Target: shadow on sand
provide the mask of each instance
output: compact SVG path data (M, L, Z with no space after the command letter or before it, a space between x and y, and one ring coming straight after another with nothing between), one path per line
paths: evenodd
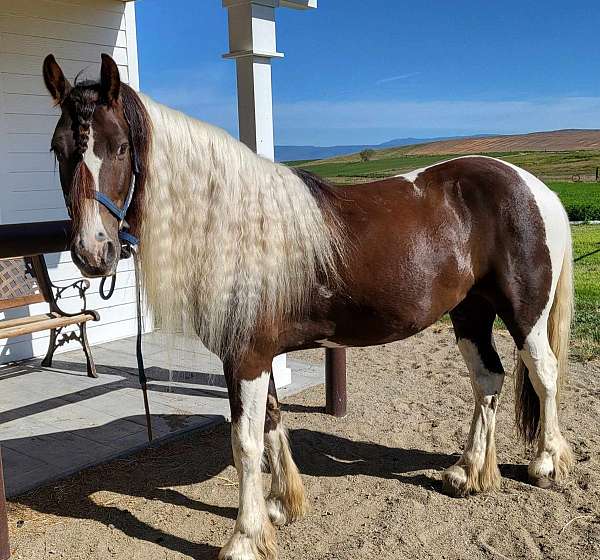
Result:
M95 493L104 491L177 505L231 519L237 517L235 508L217 506L187 497L171 487L201 483L221 473L231 462L229 424L221 424L204 431L195 432L185 437L157 448L148 449L130 458L88 469L59 484L37 490L13 499L13 503L22 504L40 512L78 519L86 519L113 526L132 538L157 543L163 547L198 559L209 560L217 557L218 548L210 544L193 542L152 527L129 512L113 506L97 504L92 498ZM456 460L456 456L412 449L396 449L369 442L355 441L334 435L306 429L290 430L290 437L299 469L305 475L316 477L336 477L350 475L363 475L397 480L441 492L441 485L439 481L418 471L446 468ZM503 475L522 479L520 469L513 465L502 465Z

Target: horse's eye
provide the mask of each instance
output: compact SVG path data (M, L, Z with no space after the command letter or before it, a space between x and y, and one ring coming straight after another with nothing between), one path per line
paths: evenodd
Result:
M117 152L118 156L122 156L125 155L129 147L129 145L128 143L124 143L120 145Z

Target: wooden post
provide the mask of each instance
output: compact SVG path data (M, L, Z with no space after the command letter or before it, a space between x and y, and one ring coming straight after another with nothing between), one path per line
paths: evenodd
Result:
M347 405L346 377L346 348L327 348L325 368L326 372L326 413L338 417L342 417L346 415Z
M10 557L10 550L9 541L8 524L7 511L4 484L2 462L0 453L0 560L8 560Z

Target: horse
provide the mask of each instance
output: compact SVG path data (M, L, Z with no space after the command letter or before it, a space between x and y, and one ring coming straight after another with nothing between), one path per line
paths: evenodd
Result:
M44 83L61 112L50 146L59 164L60 181L74 225L70 245L73 261L85 276L108 276L116 271L122 239L139 237L140 276L155 323L170 329L188 329L222 360L231 411L231 443L239 481L239 509L233 533L218 555L227 560L274 560L277 556L275 528L303 517L308 502L289 445L271 370L275 355L306 348L369 346L400 340L418 333L448 313L472 383L475 410L463 455L442 474L444 490L455 497L498 489L501 481L495 450L495 420L505 373L493 341L493 323L499 316L516 344L516 421L521 435L538 448L527 469L531 480L542 487L564 480L573 461L569 445L560 431L557 410L561 380L565 378L573 300L571 236L567 215L555 194L533 175L505 161L482 156L460 157L391 178L350 186L334 186L313 174L264 160L224 131L155 102L121 82L117 66L110 56L103 54L100 80L69 83L52 54L43 61ZM261 463L265 450L270 465L271 485L267 498L263 494Z

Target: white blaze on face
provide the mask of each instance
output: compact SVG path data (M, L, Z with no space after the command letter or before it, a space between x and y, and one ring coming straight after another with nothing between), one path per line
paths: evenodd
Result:
M100 207L101 206L98 202L90 200L85 204L84 231L79 232L85 245L88 241L92 243L96 241L96 236L98 233L107 235L104 225L101 218ZM89 132L88 146L83 158L83 161L89 170L93 179L93 187L96 192L100 187L100 172L103 160L94 153L95 139L94 129L92 125Z

